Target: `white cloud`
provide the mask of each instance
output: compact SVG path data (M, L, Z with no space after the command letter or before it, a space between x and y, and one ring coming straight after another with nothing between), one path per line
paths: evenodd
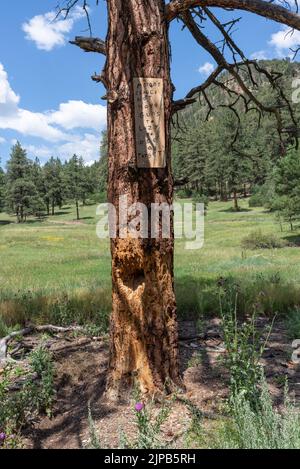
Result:
M209 62L206 62L204 65L200 66L198 70L200 74L205 75L203 76L208 76L213 72L215 68L213 64Z
M72 100L65 103L60 104L59 110L50 114L48 118L48 123L54 123L59 125L68 130L76 128L89 128L97 131L106 124L106 107L99 105L89 104L82 101L76 101Z
M9 83L7 73L4 68L0 62L0 115L4 116L8 116L15 113L19 103L20 98L12 89Z
M265 60L277 57L278 58L290 57L292 58L294 54L291 49L296 49L300 44L300 31L296 30L293 31L292 29L286 26L282 26L277 32L272 34L267 44L267 48L253 53L251 56L252 59Z
M283 27L282 29L272 35L268 44L275 48L279 55L285 55L288 49L292 48L300 44L300 31L295 30L293 33L289 27Z
M37 157L44 161L48 160L52 156L58 155L61 158L65 160L70 159L75 153L78 155L83 157L86 165L91 165L97 160L99 160L100 136L93 134L86 133L82 135L70 136L70 141L59 144L56 144L50 148L44 145L25 145L25 147L31 157Z
M61 103L58 110L54 110L41 112L33 112L29 110L23 109L19 106L20 98L14 91L9 82L7 74L2 64L0 62L0 129L7 130L13 130L27 137L35 137L51 143L50 147L46 145L28 145L27 150L35 156L45 159L52 155L59 155L63 158L68 158L75 153L79 154L87 161L92 161L99 158L100 131L105 128L106 120L106 107L99 104L91 104L80 101L71 100L65 103ZM86 129L84 133L80 132L80 129ZM76 128L76 133L71 132Z
M48 124L46 115L42 113L36 113L23 109L17 109L14 115L9 116L0 114L0 129L6 129L15 130L23 135L41 138L48 141L53 142L66 139L68 135L61 130L54 127Z
M84 128L99 131L105 126L106 118L106 107L101 105L91 104L80 101L71 100L65 103L60 103L58 111L33 112L19 107L20 98L14 91L9 83L7 74L0 62L0 128L5 129L15 130L24 135L38 137L48 141L58 141L69 140L73 135L65 132L77 128Z
M250 58L254 60L267 60L269 57L269 55L267 51L265 50L260 50L262 51L257 51L252 54L251 54Z
M63 138L63 133L59 130L52 127L47 123L47 117L40 113L35 113L19 108L20 97L13 90L9 82L7 73L0 62L0 129L10 129L15 130L23 134L45 138L51 141L59 138Z
M0 144L2 144L6 142L6 139L0 136Z
M26 33L25 37L36 44L37 48L41 50L50 51L55 47L62 46L67 42L67 34L71 32L76 21L82 18L85 14L82 8L78 7L71 11L67 19L64 19L60 17L56 19L56 13L52 11L44 14L35 16L22 25L22 30Z
M34 156L32 157L37 157L42 160L46 160L50 158L50 157L54 155L53 150L48 147L43 145L39 146L35 145L24 145L25 149L27 150L28 154Z
M100 136L95 135L93 134L87 133L82 136L76 136L73 140L61 145L57 149L59 155L66 159L70 158L75 153L83 157L86 162L92 162L99 159L100 155L99 153L100 149Z

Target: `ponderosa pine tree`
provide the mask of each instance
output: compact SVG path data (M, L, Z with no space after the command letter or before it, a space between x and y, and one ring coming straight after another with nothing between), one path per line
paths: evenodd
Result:
M266 106L258 101L244 82L243 76L250 62L232 39L231 30L235 22L224 24L218 19L212 7L244 10L283 23L300 30L300 16L286 7L288 2L271 2L263 0L173 0L168 3L163 0L108 0L108 33L106 41L90 38L76 38L75 43L85 50L98 52L106 55L106 63L103 73L93 79L104 84L107 89L108 111L108 147L109 171L108 198L119 214L119 197L126 194L129 204L140 202L149 207L153 203L166 203L171 205L173 201L173 181L171 167L171 118L174 112L193 102L199 93L204 94L210 84L218 82L224 70L229 72L237 85L231 92L246 98L245 107L252 101L263 112L271 112L276 118L281 132L278 106ZM138 382L143 392L153 394L181 383L178 362L178 340L173 266L174 238L165 239L161 236L155 239L122 239L118 226L116 239L111 240L113 301L111 320L110 355L108 387L114 394L124 387L128 389L134 381ZM135 140L135 119L134 78L154 78L163 80L164 116L164 128L161 135L166 143L166 164L159 168L140 168L137 164L137 150ZM169 24L176 19L182 21L200 46L210 53L217 64L216 69L204 84L191 90L181 102L173 102L174 87L171 82L170 69ZM234 54L234 61L229 63L224 53L209 39L202 27L207 22L213 23L223 37L223 44ZM86 0L67 0L64 4L66 14L82 1L86 12ZM276 88L276 78L269 73L268 77ZM252 61L253 66L257 68L257 63Z
M271 208L277 212L277 217L289 223L291 230L293 231L295 221L300 219L300 214L300 152L292 149L286 156L279 161L274 171L275 191L275 197L271 204Z
M65 191L65 186L63 178L63 169L62 164L59 158L52 157L45 165L43 169L45 191L44 195L44 199L47 209L48 216L51 210L52 217L55 213L55 207L57 206L61 207L63 203Z
M31 165L25 150L22 147L18 141L13 147L11 153L10 158L7 164L7 181L5 203L6 201L6 209L9 213L13 213L16 215L18 223L26 221L27 216L33 214L33 207L36 203L37 191L35 186L31 179Z
M31 179L35 186L40 200L40 208L44 210L45 211L47 207L46 201L48 201L48 198L46 192L46 184L44 172L44 168L42 167L39 159L35 158L31 165L30 174ZM48 214L49 216L49 211Z
M83 158L77 156L75 153L72 158L65 164L65 176L66 186L68 198L74 201L76 208L76 214L77 220L80 220L80 214L79 207L80 201L84 200L87 194L87 184Z
M244 186L247 183L251 173L251 167L250 160L244 155L247 151L246 142L243 137L242 127L240 125L239 134L236 134L238 125L236 116L229 109L223 109L218 114L216 123L218 131L216 142L217 151L222 151L223 156L226 166L225 176L229 194L232 195L233 201L233 211L239 211L239 204L238 199L241 192L243 192Z

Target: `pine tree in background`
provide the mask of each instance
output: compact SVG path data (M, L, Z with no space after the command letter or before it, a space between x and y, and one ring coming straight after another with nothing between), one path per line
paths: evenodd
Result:
M10 159L7 164L7 179L6 202L6 209L8 213L13 213L16 215L18 223L26 221L27 216L34 214L34 207L36 204L38 194L35 186L31 179L31 167L30 162L27 157L26 151L22 148L19 142L13 146L10 157Z
M212 86L207 92L207 97L214 108L210 109L203 98L198 101L191 107L180 112L177 122L173 130L173 140L172 151L175 180L186 180L185 186L181 186L187 195L191 195L196 180L204 178L205 191L210 197L225 201L234 196L233 192L234 186L238 186L238 193L235 198L247 196L253 193L257 194L259 190L267 181L269 186L272 169L279 159L285 155L291 143L292 128L279 138L276 121L273 116L264 113L259 116L252 107L246 114L241 103L229 110L234 127L225 129L221 117L225 107L220 108L218 104L224 100L224 93L217 87ZM299 72L299 63L293 63L287 60L259 61L260 66L278 73L278 78L287 96L293 93L292 84L294 78ZM257 97L267 106L273 105L277 99L272 88L263 75L261 76L253 69L253 77L258 86L253 91ZM222 134L226 141L231 141L238 124L234 111L239 115L239 136L234 146L236 155L245 161L244 171L239 171L239 162L229 156L223 141ZM195 147L201 148L201 174L194 174L195 166L189 155L195 154ZM282 108L283 123L289 108L278 101L278 108ZM299 106L293 106L296 119L300 118ZM236 175L237 171L241 173L240 181L236 181ZM222 79L225 84L228 76L225 72Z
M286 156L279 161L274 172L275 190L275 194L276 196L272 203L271 208L277 212L277 219L288 222L292 231L293 231L295 221L300 220L300 187L299 183L300 177L300 152L292 149Z
M215 194L216 199L222 201L227 201L229 196L228 189L228 161L226 153L223 146L221 144L221 138L219 130L219 120L217 115L211 118L210 125L210 131L208 132L209 138L206 140L208 149L207 153L206 174L207 182L210 194Z
M82 204L83 206L87 205L87 202L91 195L94 193L95 189L95 182L96 174L94 174L95 170L94 165L90 166L85 166L83 159L81 159L82 164L80 169L81 173L81 198Z
M55 214L55 206L61 207L63 203L65 192L66 190L63 175L63 169L62 164L59 158L55 158L51 157L51 158L45 165L43 169L45 190L44 191L44 200L47 207L47 212L49 216L51 210L52 217Z
M225 159L226 171L225 173L227 181L229 194L232 194L234 206L233 207L234 211L240 211L238 200L239 193L243 191L245 185L249 182L251 167L248 159L243 156L245 142L243 138L242 126L240 129L240 133L237 135L237 129L240 125L237 121L237 116L230 110L226 109L219 113L217 122L218 134L218 142L217 146L219 150L221 149Z
M83 200L86 196L86 180L84 168L84 162L82 157L79 157L75 154L65 165L65 173L67 190L68 198L74 201L76 206L76 212L77 220L80 220L79 202Z

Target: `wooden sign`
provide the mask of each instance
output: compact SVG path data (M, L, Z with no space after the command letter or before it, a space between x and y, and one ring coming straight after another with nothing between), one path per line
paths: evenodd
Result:
M134 94L135 116L135 131L136 141L137 163L137 168L163 168L166 166L165 131L164 105L163 86L163 79L159 78L134 78Z

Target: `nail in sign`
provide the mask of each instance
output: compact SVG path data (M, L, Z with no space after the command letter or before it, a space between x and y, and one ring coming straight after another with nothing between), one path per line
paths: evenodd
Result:
M137 153L137 168L163 168L166 166L165 131L164 105L163 88L163 79L159 78L134 78L134 96L135 118L136 151Z

